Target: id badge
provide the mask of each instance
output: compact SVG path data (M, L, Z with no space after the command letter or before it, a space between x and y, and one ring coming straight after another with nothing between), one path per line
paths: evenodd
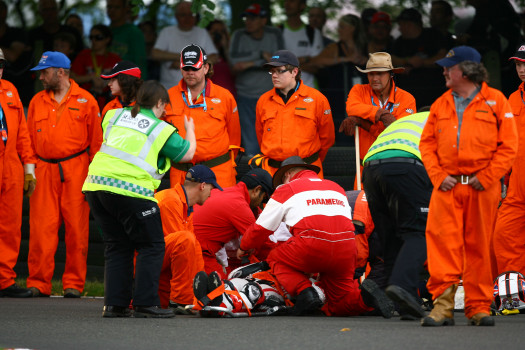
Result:
M7 131L4 129L2 129L1 132L2 139L3 141L7 141Z

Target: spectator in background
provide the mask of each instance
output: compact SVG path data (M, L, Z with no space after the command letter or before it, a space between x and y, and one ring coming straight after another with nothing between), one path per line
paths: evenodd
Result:
M73 28L76 29L82 39L82 43L85 47L84 34L84 27L82 18L77 14L75 13L70 13L66 18L64 22L65 25Z
M482 60L490 75L490 85L495 88L500 89L507 97L513 92L520 81L515 73L515 69L513 65L508 62L508 57L511 57L515 49L519 44L521 39L520 34L520 19L509 0L492 1L486 0L466 0L467 4L473 6L476 12L472 21L464 34L458 36L457 41L459 45L468 45L473 47L479 51L482 56Z
M318 69L317 74L319 86L319 90L328 98L332 112L334 123L337 128L346 117L345 108L345 101L352 87L356 84L360 84L367 78L355 69L355 66L363 66L366 62L367 47L366 36L362 26L361 18L348 13L340 18L338 24L338 41L327 46L323 50L319 55L311 59L310 64L314 66ZM335 142L337 146L353 145L353 139L337 133Z
M446 42L446 48L449 49L455 46L456 42L455 43L456 37L450 31L454 19L454 15L451 4L444 0L433 0L432 3L430 13L430 22L431 28L434 28L440 31L445 38Z
M392 28L390 15L386 12L378 11L373 16L370 23L368 31L368 53L381 52L386 52L390 53L392 51L394 40L390 33Z
M72 61L75 54L77 43L75 37L72 33L66 32L59 32L54 36L53 43L53 50L63 53Z
M112 39L112 33L109 27L99 23L91 28L89 38L91 43L91 47L80 52L72 64L71 71L71 76L83 89L87 90L94 96L98 103L101 111L111 98L111 92L106 82L101 78L101 74L108 74L111 70L121 59L118 55L109 51Z
M147 80L160 80L160 62L156 61L151 58L151 54L157 38L156 22L149 20L141 22L138 26L143 33L145 42L147 57L148 76Z
M106 6L107 14L111 22L110 26L113 36L111 50L120 56L123 60L127 60L136 63L144 76L147 76L147 61L144 37L141 30L136 26L128 21L130 9L129 0L107 0Z
M184 47L190 44L196 44L203 48L208 54L209 63L213 64L217 58L217 51L208 33L205 29L196 26L196 16L191 9L191 2L185 1L180 1L175 5L174 10L177 25L166 27L161 31L152 51L151 58L160 62L160 83L164 85L166 89L176 86L182 78L182 74L180 70L180 53Z
M246 8L242 15L246 26L233 32L230 48L230 58L233 65L233 72L236 76L237 101L241 126L242 145L247 155L251 157L260 152L255 131L255 110L258 99L264 93L273 87L266 70L261 66L271 59L271 53L284 48L284 41L280 30L266 25L268 20L268 12L259 4L252 4Z
M56 0L38 0L38 14L42 20L42 24L41 25L30 30L28 34L28 44L32 49L33 65L37 65L43 52L54 50L54 36L60 32L65 32L72 33L75 37L75 41L77 44L74 52L71 57L73 57L84 48L81 35L73 28L69 26L60 24L58 6ZM35 84L34 86L35 92L41 91L43 87L39 79L37 79L35 74Z
M378 10L374 8L366 8L364 9L363 9L359 17L360 17L362 25L362 27L365 33L365 35L368 35L369 30L369 26L371 22L373 16Z
M304 84L314 88L314 76L310 71L308 64L311 58L317 56L323 48L322 37L320 30L303 23L301 19L301 15L306 8L306 0L285 0L284 4L284 8L287 18L283 26L282 30L285 48L293 53L297 56L302 67L302 79Z
M422 106L431 105L435 99L443 93L443 76L440 69L435 65L435 61L443 56L447 53L445 37L436 29L432 28L424 28L421 13L414 8L409 8L402 11L397 19L401 36L395 40L392 54L398 58L393 60L394 64L403 65L406 69L406 74L398 75L398 86L408 91L414 95L418 106Z
M320 7L311 7L308 12L308 24L312 27L317 29L321 32L323 41L323 47L325 47L329 44L333 42L333 40L323 35L323 29L326 23L327 19L326 13L324 9Z
M30 83L31 79L31 73L29 70L32 60L31 53L31 48L27 45L28 41L27 33L23 29L11 27L7 24L6 20L8 15L8 9L4 0L0 0L0 47L3 51L6 64L3 71L3 78L10 82L17 87L23 105L27 106L30 100L33 96L33 84Z
M230 91L234 97L236 96L235 81L230 65L229 51L230 43L230 36L225 23L220 20L214 20L208 24L207 28L206 28L216 47L218 52L218 58L214 65L214 74L213 81L218 85Z

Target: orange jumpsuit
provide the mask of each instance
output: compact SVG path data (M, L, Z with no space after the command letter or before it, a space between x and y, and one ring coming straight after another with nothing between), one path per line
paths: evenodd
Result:
M28 127L35 153L39 158L36 165L37 188L30 199L30 233L28 262L29 276L27 280L27 287L35 287L43 294L51 294L51 281L54 269L54 257L58 242L58 230L63 221L65 226L66 262L62 280L64 289L71 288L82 291L84 287L86 272L86 263L89 235L89 207L81 190L88 171L89 163L99 149L102 141L101 120L98 105L94 97L70 79L70 89L60 103L55 101L53 91L41 91L34 96L30 103L28 111Z
M453 284L458 284L462 278L465 292L465 314L469 318L478 313L489 313L493 289L490 261L490 243L500 197L500 179L510 167L516 155L518 142L516 127L511 108L503 94L483 83L481 89L465 109L458 140L459 123L452 91L448 90L433 104L419 145L425 167L434 186L430 202L426 233L428 262L430 277L427 286L434 299L438 297ZM476 175L485 190L479 191L459 181L449 192L438 189L447 175L472 175Z
M27 128L23 107L16 89L12 83L2 79L0 83L0 104L3 111L3 124L7 126L7 140L5 144L0 138L0 213L2 213L0 217L0 291L14 284L16 275L13 269L16 264L19 252L21 237L22 209L23 201L24 171L22 164L36 164L36 159Z
M514 92L509 98L509 102L513 111L519 136L518 154L512 167L507 195L499 209L496 224L493 240L494 252L497 264L496 272L496 276L506 271L518 271L525 274L525 181L523 180L525 175L525 120L524 83L522 83L517 91Z
M259 98L256 108L256 120L255 125L258 142L264 158L260 166L273 176L279 167L272 166L268 159L280 162L291 156L299 156L304 159L313 156L318 155L316 160L310 163L318 166L322 169L318 176L323 177L322 163L330 147L334 144L335 136L333 119L329 103L325 96L316 89L304 85L301 80L300 86L285 104L282 98L276 93L275 89L268 91Z
M353 223L357 221L364 225L364 233L360 234L356 234L355 238L356 242L357 252L357 260L356 267L363 267L367 265L369 256L369 249L368 240L370 236L374 230L374 225L368 205L365 194L364 190L361 190L356 199L352 216Z
M104 116L109 110L122 108L123 106L118 97L115 97L115 98L107 103L104 107L102 111L101 116L104 117ZM135 101L133 101L133 102L129 104L129 106L133 106L135 103Z
M218 184L222 187L229 187L236 184L235 157L240 146L241 135L239 117L235 100L229 91L215 84L207 78L206 82L205 93L198 96L197 101L190 107L187 103L187 85L182 79L178 85L168 89L171 105L166 107L166 121L178 128L181 136L185 138L184 116L190 116L194 120L197 145L194 157L190 163L182 163L174 164L170 170L170 181L172 187L177 183L183 183L187 170L192 166L199 163L206 165L212 169L216 176ZM216 165L213 163L221 163Z
M193 280L198 271L204 271L204 262L201 247L195 236L193 226L193 217L189 209L185 192L181 184L176 184L173 188L160 191L155 196L159 205L166 247L159 283L159 295L162 307L167 308L170 300L182 305L192 304L194 295L192 286Z
M374 123L368 132L361 127L359 131L359 147L361 170L362 174L362 162L369 149L378 136L385 128L383 122L375 122L375 115L380 108L379 100L369 84L359 84L353 86L349 93L346 105L346 111L349 116L356 116ZM397 120L405 116L416 113L416 102L414 98L410 93L395 86L392 79L392 86L387 103L382 108L388 110Z

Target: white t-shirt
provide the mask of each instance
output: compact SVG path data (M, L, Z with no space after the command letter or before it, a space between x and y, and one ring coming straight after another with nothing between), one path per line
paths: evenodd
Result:
M192 44L196 44L203 48L207 55L213 54L217 54L217 50L211 38L205 29L195 26L189 31L182 31L176 26L170 26L163 29L160 33L155 44L154 48L175 53L180 53L185 46ZM168 89L178 84L182 78L180 68L177 69L171 68L172 61L166 61L161 63L160 74L160 83L167 89ZM177 62L177 67L181 66Z
M286 50L293 52L298 57L308 56L312 57L316 56L323 50L323 41L321 32L317 29L314 30L313 40L311 44L307 34L306 25L297 30L292 30L285 24L282 31ZM314 87L314 75L303 71L301 73L301 78L304 84L311 87Z

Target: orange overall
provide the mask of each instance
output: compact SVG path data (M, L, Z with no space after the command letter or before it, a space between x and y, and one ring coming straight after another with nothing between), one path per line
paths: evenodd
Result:
M0 103L3 113L3 125L7 125L7 142L0 141L0 213L2 213L0 217L0 291L14 284L16 275L13 269L17 262L21 238L22 208L23 201L24 171L22 164L35 164L36 160L27 128L23 107L16 89L12 83L2 79L0 83Z
M489 258L490 254L490 241L495 222L500 193L500 178L507 172L515 158L517 150L517 132L511 108L503 94L483 83L481 89L467 106L464 112L460 131L458 136L459 123L452 91L447 91L433 104L419 145L425 167L434 186L430 202L426 233L428 262L430 277L427 287L435 300L448 288L462 279L465 292L465 313L468 319L478 313L490 313L493 288ZM460 181L450 190L444 191L439 189L444 179L449 175L463 175L463 182L474 173L485 190L477 191L471 186Z
M55 101L53 91L42 91L35 95L30 103L28 111L28 127L34 149L38 157L36 168L37 187L30 199L30 234L28 264L29 274L26 287L35 287L43 294L51 294L51 281L54 269L54 257L58 242L58 229L64 221L65 227L66 261L62 280L64 289L71 288L82 291L84 287L89 234L89 207L81 190L88 171L89 163L99 149L102 141L101 119L97 102L92 95L78 86L76 82L70 79L70 89L59 104Z
M178 85L168 89L171 105L166 106L166 121L177 127L181 136L185 138L184 116L192 117L194 121L197 146L194 157L190 163L182 163L174 164L170 170L171 187L178 183L183 183L187 170L193 165L198 163L206 165L212 169L216 176L218 184L222 187L229 187L236 184L235 158L240 147L241 135L239 117L235 100L229 91L215 84L211 80L207 79L204 93L197 97L196 101L190 107L188 99L186 83L182 79Z
M195 236L193 228L193 216L188 211L188 205L186 195L181 184L177 184L172 188L160 191L154 196L158 200L166 246L164 259L159 282L159 295L162 307L167 308L170 300L179 304L187 305L193 303L193 290L192 285L193 279L198 272L204 270L204 264L201 247Z
M375 115L380 108L388 110L397 120L405 116L416 113L416 102L414 98L410 93L395 86L392 79L392 86L388 100L385 106L380 107L379 99L372 89L370 84L362 84L354 85L349 93L346 104L346 111L349 116L355 116L369 121L373 123L369 131L362 128L359 131L359 147L361 170L362 174L362 162L369 149L378 136L385 128L383 123L375 120Z
M268 91L259 98L256 108L256 120L255 125L257 138L263 157L261 164L253 164L261 167L269 172L272 176L280 166L274 162L280 162L291 156L299 156L309 163L319 166L321 170L318 177L323 178L322 165L329 148L334 144L335 138L334 125L329 103L325 96L315 89L304 85L301 80L300 86L285 104L282 98L276 93L275 89Z
M497 266L495 270L496 276L506 271L518 271L525 274L525 181L523 180L525 175L525 118L524 83L522 83L517 91L514 92L509 98L509 102L513 111L519 136L518 154L512 167L507 195L499 209L496 224L493 240L494 254L495 254Z

